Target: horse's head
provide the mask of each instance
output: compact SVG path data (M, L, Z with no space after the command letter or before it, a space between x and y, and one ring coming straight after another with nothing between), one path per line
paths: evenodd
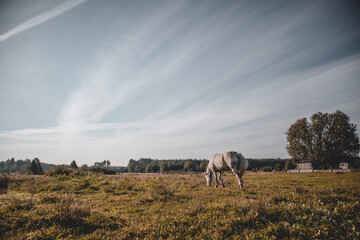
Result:
M211 186L212 178L212 176L211 171L206 171L205 174L205 176L207 183L208 186Z

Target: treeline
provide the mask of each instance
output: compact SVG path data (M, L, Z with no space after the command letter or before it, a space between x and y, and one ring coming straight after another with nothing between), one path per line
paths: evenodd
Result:
M59 165L43 163L42 164L38 158L32 160L28 159L24 160L16 160L13 158L0 162L0 172L11 173L17 173L41 175L50 170L55 168L54 173L58 174L62 173L66 175L74 169L81 171L107 174L126 173L126 172L133 173L165 173L188 172L205 172L209 161L205 159L201 160L193 159L180 159L160 160L148 158L141 158L137 160L130 159L127 167L114 166L110 166L110 160L105 160L99 163L97 162L92 166L88 167L86 164L78 167L74 159L69 165ZM263 171L268 172L273 171L282 171L296 168L296 164L292 160L286 159L276 159L270 158L268 159L247 159L249 162L248 171Z
M0 172L7 173L21 173L25 174L42 175L44 174L44 171L39 159L38 158L34 158L33 160L28 159L22 160L16 160L13 158L0 162Z
M110 163L107 159L106 165L98 165L88 167L86 164L78 167L74 159L70 165L57 165L53 164L41 163L38 157L32 160L28 159L22 160L16 160L12 158L5 161L0 161L0 173L16 173L38 175L42 175L46 173L50 175L68 175L75 172L78 174L81 172L90 172L102 174L115 174L118 172L127 172L127 167L109 167ZM107 165L108 167L101 167Z
M149 158L142 158L138 160L131 159L128 164L127 168L128 172L133 173L157 173L180 172L204 172L206 169L209 161L204 159L204 160L189 159L181 160L156 160ZM272 158L267 159L247 159L249 163L248 170L251 171L262 171L269 172L274 170L279 171L287 170L296 168L296 165L294 161L288 159Z
M95 166L88 167L84 165L85 166L83 166L79 168L75 168L71 166L70 167L64 166L58 166L47 171L45 173L46 176L58 176L62 175L73 176L83 176L89 173L104 174L115 175L116 173L115 171L109 168L107 168Z
M277 159L272 158L264 159L253 159L249 158L251 159L247 159L249 163L248 170L251 171L258 171L271 172L272 170L279 171L294 169L296 168L296 164L293 160L276 158Z
M165 160L156 160L149 158L143 158L136 160L130 159L127 168L128 172L133 173L158 173L179 172L204 172L208 164L208 160L187 159Z

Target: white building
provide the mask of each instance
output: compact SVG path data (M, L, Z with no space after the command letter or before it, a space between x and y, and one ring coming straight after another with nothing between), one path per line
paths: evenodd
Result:
M339 168L343 170L350 170L351 168L349 163L342 162L339 164Z
M297 167L298 172L313 172L312 163L309 161L304 161L302 162L298 162Z

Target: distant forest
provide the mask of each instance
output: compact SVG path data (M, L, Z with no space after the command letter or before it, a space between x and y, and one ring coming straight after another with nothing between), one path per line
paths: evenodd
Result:
M0 162L0 172L7 173L18 173L27 174L40 175L44 174L44 171L54 168L57 165L42 163L40 163L40 159L36 158L32 160L28 159L22 160L16 160L12 158L5 161Z
M149 158L142 158L138 160L131 159L127 167L127 171L131 173L155 173L178 172L203 172L205 171L209 161L204 159L203 160L191 159L165 160L156 160ZM281 171L285 169L294 169L296 166L294 162L290 160L277 158L277 159L270 158L268 159L247 159L249 162L248 170L251 171Z
M166 173L189 172L203 172L205 171L209 161L205 159L200 160L196 159L165 159L161 160L148 158L141 158L137 160L130 159L128 164L126 167L116 166L110 166L110 161L106 160L102 162L96 162L93 167L89 167L85 164L78 169L87 170L95 170L99 171L100 167L108 171L103 171L101 172L123 173L127 172L132 173ZM72 167L69 165L59 165L43 163L40 163L40 160L36 158L32 160L28 159L22 160L16 160L13 158L0 162L0 172L9 173L38 174L42 174L48 170L61 166L62 167ZM268 172L273 170L278 171L293 169L296 167L295 163L288 159L271 158L267 159L247 159L249 163L248 171L263 171Z

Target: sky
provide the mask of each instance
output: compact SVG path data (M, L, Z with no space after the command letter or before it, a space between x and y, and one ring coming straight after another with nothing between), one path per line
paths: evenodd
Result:
M43 0L1 0L0 5L0 161L38 157L43 163L68 164L74 159L80 165L110 160L113 165L126 166L129 160L147 157L158 159L183 159L187 158L208 159L215 153L232 150L240 152L247 158L287 158L285 133L296 120L320 112L343 111L360 130L360 4L357 0L292 1L286 0L276 1L225 1L211 0L147 1Z

